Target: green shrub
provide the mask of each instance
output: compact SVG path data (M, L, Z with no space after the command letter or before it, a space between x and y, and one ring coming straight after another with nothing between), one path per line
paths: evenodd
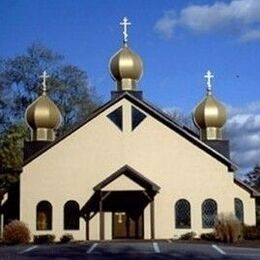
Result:
M60 242L63 243L67 243L73 240L74 240L73 235L71 234L65 234L60 237Z
M42 235L34 235L34 236L33 240L35 244L48 244L53 243L55 239L55 235L51 234L46 234Z
M188 232L186 233L181 235L180 238L182 240L189 240L194 239L194 238L196 235L196 233L194 232Z
M25 244L30 242L31 235L28 227L24 222L16 220L14 220L4 227L3 234L3 242L7 244Z
M244 239L251 240L260 240L260 226L243 226L243 235Z
M242 238L242 226L239 220L232 213L228 214L222 214L219 214L216 220L215 229L216 238L223 242L229 243L233 243L238 241L238 240Z

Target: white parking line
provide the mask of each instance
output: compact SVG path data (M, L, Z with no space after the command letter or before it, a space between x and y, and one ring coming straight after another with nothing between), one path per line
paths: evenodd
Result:
M160 249L158 243L154 242L153 241L153 246L155 253L160 253Z
M212 249L213 248L221 254L224 255L226 255L226 252L216 245L212 245Z
M38 247L39 246L35 245L33 246L32 246L20 252L19 253L19 254L23 254L31 251Z
M98 243L94 243L86 252L86 254L89 254L93 252L96 247L97 247Z

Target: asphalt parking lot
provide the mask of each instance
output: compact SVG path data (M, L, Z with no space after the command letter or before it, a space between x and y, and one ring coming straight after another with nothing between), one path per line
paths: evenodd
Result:
M0 246L0 259L6 259L10 260L15 259L21 260L26 259L202 259L256 259L260 259L260 248L245 248L211 244L205 244L177 243L165 240L166 241L128 242L89 242L60 245L37 245L15 246Z

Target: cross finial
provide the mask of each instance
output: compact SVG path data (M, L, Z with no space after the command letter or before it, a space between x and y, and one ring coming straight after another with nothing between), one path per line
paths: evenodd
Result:
M125 44L127 44L128 40L128 26L132 25L131 24L128 19L127 17L124 17L122 22L120 22L120 26L121 24L123 27L123 33L124 37L123 42Z
M49 78L50 77L47 73L45 70L42 75L39 77L43 79L42 85L43 95L46 95L47 89L46 81L48 77Z
M204 78L208 79L207 80L207 91L208 95L211 95L212 93L212 87L211 82L214 77L214 76L209 69L206 74L205 76L204 74Z

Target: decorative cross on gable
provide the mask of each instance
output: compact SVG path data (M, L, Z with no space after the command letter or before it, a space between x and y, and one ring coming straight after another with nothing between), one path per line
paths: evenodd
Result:
M44 71L42 75L38 76L43 79L42 86L43 94L46 94L47 90L47 87L46 82L47 78L51 77L46 73L48 72Z
M211 95L212 91L212 86L211 82L214 77L214 76L209 69L206 74L205 76L204 74L204 78L208 79L207 80L207 89L208 95Z
M126 44L128 41L128 26L132 25L131 24L128 19L127 17L124 17L122 22L119 22L121 23L119 24L123 26L123 33L124 37L123 42Z

